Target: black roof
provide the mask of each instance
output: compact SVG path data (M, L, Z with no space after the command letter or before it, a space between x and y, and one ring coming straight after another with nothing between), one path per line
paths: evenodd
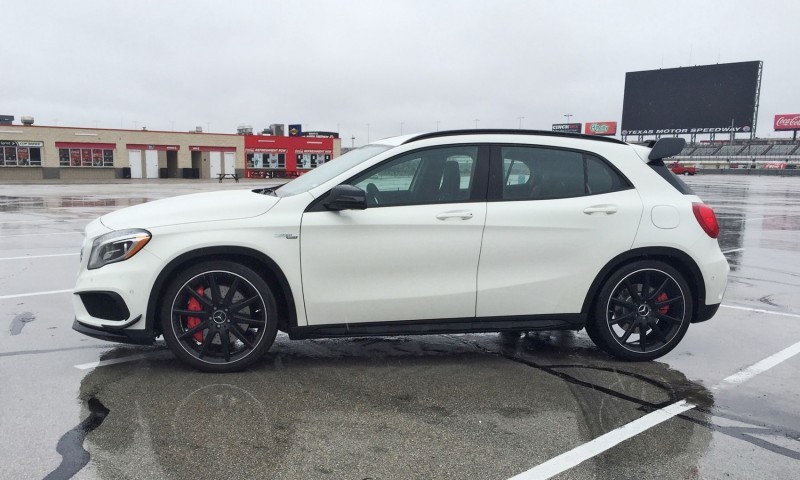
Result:
M606 142L618 144L627 144L614 138L600 136L538 130L508 129L464 129L462 130L455 130L431 132L415 136L405 141L404 144L426 139L450 136L467 135L496 134L516 135L560 137L590 140Z

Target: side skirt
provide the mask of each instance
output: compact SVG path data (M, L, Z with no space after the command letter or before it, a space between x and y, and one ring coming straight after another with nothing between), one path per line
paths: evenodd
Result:
M584 327L587 319L586 314L564 314L560 315L544 315L467 318L422 320L319 325L296 327L290 327L288 331L289 337L294 340L317 338L354 337L367 336L421 335L430 334L500 332L505 331L564 330L579 330Z

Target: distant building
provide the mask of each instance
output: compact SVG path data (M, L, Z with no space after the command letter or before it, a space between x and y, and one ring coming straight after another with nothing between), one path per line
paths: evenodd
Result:
M118 178L216 178L219 173L237 173L244 176L248 170L246 159L255 160L257 147L251 146L252 142L272 139L272 146L291 139L283 137L244 134L203 133L201 128L187 132L66 127L54 126L17 125L6 123L0 127L0 180L16 180L69 179L93 181ZM286 154L291 150L292 157L284 159L281 169L293 171L313 168L339 155L340 139L295 137ZM268 157L265 169L273 168ZM246 144L251 152L246 155Z

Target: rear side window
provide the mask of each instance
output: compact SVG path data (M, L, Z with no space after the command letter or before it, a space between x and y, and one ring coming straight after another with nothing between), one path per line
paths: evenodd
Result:
M500 155L502 162L502 182L501 199L506 200L539 200L565 198L606 193L630 188L630 183L602 159L583 152L550 148L511 146L500 146Z
M647 163L651 168L677 190L682 194L687 195L695 195L692 189L669 169L669 167L664 164L663 160L654 160Z

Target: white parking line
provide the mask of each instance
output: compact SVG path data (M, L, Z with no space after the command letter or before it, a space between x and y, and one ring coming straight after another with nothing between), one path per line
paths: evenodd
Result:
M76 256L80 253L66 253L64 254L52 254L46 255L30 256L8 257L0 257L0 261L7 260L16 260L31 259L46 258L53 257L72 256Z
M551 459L527 471L515 476L508 480L541 480L548 479L578 465L584 461L594 457L630 438L695 407L694 405L682 400L664 408L650 413L619 428L598 437L565 453ZM721 388L737 386L774 367L800 353L800 341L724 379L710 390L717 390ZM724 307L770 314L800 317L796 315L759 309L722 305Z
M527 471L513 477L509 480L541 480L550 478L567 470L597 455L628 439L695 407L695 406L682 400L663 408L650 413L615 430L609 432L567 452L551 459Z
M83 235L83 231L75 231L73 232L61 232L39 233L22 234L6 235L0 235L0 238L23 237L34 236L64 235L73 234Z
M796 318L800 318L800 315L796 314L775 311L755 308L729 305L724 305L724 304L720 306L726 308L762 313L770 314L774 315L791 317Z
M728 386L734 386L746 382L757 375L766 371L800 353L800 342L791 346L744 369L726 378L711 389L717 389Z
M745 250L745 248L735 248L737 249L732 249L724 251L723 251L720 253L726 254L741 251Z
M128 362L138 360L149 358L154 358L165 357L172 354L168 351L160 351L134 355L106 360L77 365L74 367L83 370L110 365Z
M0 300L18 298L36 296L56 294L71 292L74 290L72 289L66 289L62 290L46 291L21 294L9 295L0 296Z

